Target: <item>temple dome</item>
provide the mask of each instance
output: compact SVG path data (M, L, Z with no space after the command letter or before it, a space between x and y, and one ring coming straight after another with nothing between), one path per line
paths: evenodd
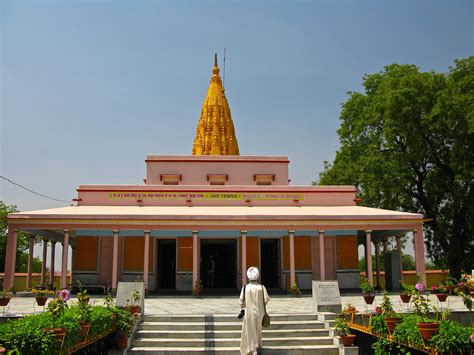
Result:
M217 54L216 54L208 91L202 107L201 115L197 127L192 152L193 155L239 155L239 149L234 127L229 106L225 94L221 79L219 75L220 70L217 63Z

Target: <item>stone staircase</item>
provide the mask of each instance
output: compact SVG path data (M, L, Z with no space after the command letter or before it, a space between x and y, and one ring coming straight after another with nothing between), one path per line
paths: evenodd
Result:
M134 354L213 354L220 355L240 354L240 342L242 322L234 315L175 315L153 316L144 317L127 351ZM288 354L292 355L315 354L339 354L338 340L333 337L333 332L329 328L334 322L335 314L317 314L271 315L271 327L263 330L263 340L264 354Z

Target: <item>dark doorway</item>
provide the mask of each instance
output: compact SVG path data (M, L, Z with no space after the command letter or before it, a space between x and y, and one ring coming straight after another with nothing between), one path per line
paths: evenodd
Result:
M201 240L201 259L200 272L203 288L214 289L236 288L236 274L237 252L237 245L236 240ZM211 273L213 269L215 273Z
M176 240L158 240L158 260L157 264L158 274L158 288L163 289L176 289Z
M261 280L264 285L268 288L279 288L280 270L280 266L279 239L260 239L261 253Z

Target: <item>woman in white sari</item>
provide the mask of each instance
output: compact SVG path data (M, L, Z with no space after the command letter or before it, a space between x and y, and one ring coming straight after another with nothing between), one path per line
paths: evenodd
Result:
M262 320L265 313L264 308L264 303L266 304L270 301L266 288L258 283L259 271L256 267L250 267L247 272L249 283L243 287L240 296L240 307L245 309L245 315L243 319L242 333L240 350L242 354L257 354L257 349L262 348Z

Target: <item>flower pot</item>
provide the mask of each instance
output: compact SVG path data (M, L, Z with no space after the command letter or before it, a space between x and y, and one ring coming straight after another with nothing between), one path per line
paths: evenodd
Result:
M394 330L397 324L401 323L401 318L399 317L385 317L384 319L390 334L393 333Z
M0 347L0 353L5 353L6 352L6 348L2 347Z
M407 294L400 294L400 297L403 303L409 303L411 299L411 295Z
M341 336L340 337L340 343L344 346L352 346L354 342L356 335L352 334L347 334L349 335Z
M128 346L128 337L122 336L115 339L115 345L116 349L121 350L125 350Z
M376 314L380 315L381 313L382 315L382 308L380 307L375 307L375 310Z
M363 295L364 301L365 299L366 304L371 305L369 304L373 304L375 297L374 295Z
M420 333L422 337L425 342L429 341L434 334L438 333L440 324L439 322L433 322L431 323L418 323L416 324Z
M64 328L47 328L43 331L50 333L55 336L56 339L62 342L63 342L66 335L66 329Z
M133 315L134 315L138 313L140 313L141 309L140 306L136 305L132 305L130 309L131 309L132 316Z
M10 297L1 297L0 300L0 306L7 306L10 300Z
M36 301L39 306L43 306L45 305L47 301L47 297L36 297Z
M81 329L81 334L84 339L87 338L88 332L89 334L90 326L91 326L90 322L82 321L80 322L79 322Z
M439 294L440 293L436 294L437 299L438 297L439 302L445 302L448 296L448 294L441 294L443 293Z

